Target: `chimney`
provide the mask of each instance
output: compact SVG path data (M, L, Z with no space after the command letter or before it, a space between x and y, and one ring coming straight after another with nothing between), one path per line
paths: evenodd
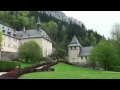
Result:
M40 18L38 16L37 27L38 32L40 29Z

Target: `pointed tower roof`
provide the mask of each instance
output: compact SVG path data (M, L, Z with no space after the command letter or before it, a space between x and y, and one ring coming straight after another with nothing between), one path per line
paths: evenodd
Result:
M75 35L72 40L68 46L68 47L73 46L78 46L82 47L82 45L81 45Z

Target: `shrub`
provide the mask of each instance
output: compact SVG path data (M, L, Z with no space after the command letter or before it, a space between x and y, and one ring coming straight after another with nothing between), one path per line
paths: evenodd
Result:
M113 66L112 69L113 71L120 72L120 66Z
M16 61L0 61L0 71L5 71L3 72L7 71L18 68L20 68L21 63Z
M42 48L34 41L29 41L27 42L26 42L20 45L18 49L18 53L20 58L24 60L26 61L24 62L39 62L41 59L43 55L42 50Z
M32 66L22 69L18 69L12 70L10 72L0 76L0 79L16 79L21 75L25 74L26 73L35 72L38 70L36 68L41 66L45 66L43 68L42 67L40 71L45 71L46 70L47 72L49 67L54 65L58 63L59 62L52 62L50 63L45 63ZM53 68L52 70L54 71Z

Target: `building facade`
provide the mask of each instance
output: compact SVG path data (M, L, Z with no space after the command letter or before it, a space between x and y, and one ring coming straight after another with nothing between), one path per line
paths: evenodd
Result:
M17 53L17 52L19 45L20 45L31 40L36 41L42 49L43 55L43 57L45 57L51 54L52 52L52 42L51 40L45 31L40 28L40 21L38 18L37 27L36 29L26 30L25 31L25 27L23 30L19 31L17 31L13 29L8 27L1 24L0 25L0 29L3 34L2 36L3 38L1 51L8 52L12 52Z
M86 47L82 47L82 46L78 41L75 35L72 40L68 46L68 60L70 63L74 63L87 64L87 61L89 57L90 53L90 50L94 47L92 46Z

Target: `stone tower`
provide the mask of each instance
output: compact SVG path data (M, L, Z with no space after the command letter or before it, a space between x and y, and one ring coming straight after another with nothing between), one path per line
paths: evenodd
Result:
M80 51L82 46L81 46L76 37L75 35L72 40L68 46L68 58L69 62L79 62L79 57Z

